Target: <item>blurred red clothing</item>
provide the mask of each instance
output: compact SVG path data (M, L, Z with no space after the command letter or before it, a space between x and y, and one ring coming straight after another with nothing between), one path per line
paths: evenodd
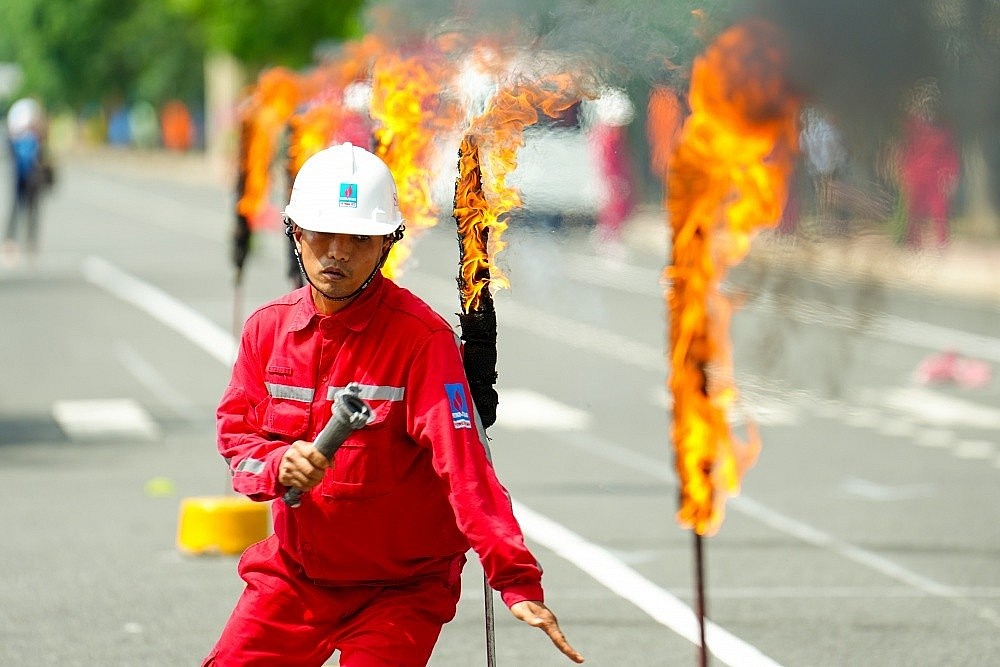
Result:
M949 242L949 204L956 187L960 166L960 157L951 133L946 127L912 113L905 121L900 158L901 183L907 215L907 226L904 242L909 247L920 247L924 225L928 220L932 223L935 240L941 247Z
M684 107L678 93L671 88L658 86L651 91L648 103L646 132L650 150L650 166L653 173L664 183L670 156L677 142L685 115Z
M191 148L194 138L194 125L190 114L185 104L178 100L171 100L165 104L161 112L161 130L164 147L170 150L185 151Z
M603 188L601 203L597 212L597 227L601 241L617 241L620 236L623 224L632 211L634 204L632 176L627 143L627 127L602 123L598 123L592 128L590 137L595 153Z

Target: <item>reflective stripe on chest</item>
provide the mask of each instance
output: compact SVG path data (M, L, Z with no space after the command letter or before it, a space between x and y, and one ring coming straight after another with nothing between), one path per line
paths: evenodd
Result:
M359 395L361 399L376 401L382 400L387 401L402 401L406 390L402 387L398 387L377 385L369 385L359 384L360 391ZM344 388L330 386L327 391L327 400L333 400L337 392Z

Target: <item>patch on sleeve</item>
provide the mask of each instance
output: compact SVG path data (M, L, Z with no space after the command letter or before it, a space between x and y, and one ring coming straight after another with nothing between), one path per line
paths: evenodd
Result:
M453 423L455 429L471 429L472 426L469 409L469 405L463 385L460 383L444 384L444 386L449 401Z

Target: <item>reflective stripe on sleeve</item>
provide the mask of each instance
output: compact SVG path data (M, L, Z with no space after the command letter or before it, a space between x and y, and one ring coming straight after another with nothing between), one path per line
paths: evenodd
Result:
M315 394L314 388L292 386L273 383L265 383L268 392L271 397L311 403Z
M234 470L234 472L244 472L250 474L260 474L264 469L265 465L264 461L251 458L247 458L239 463Z
M359 385L360 389L360 398L367 400L375 400L402 401L404 397L404 387L398 387L371 385ZM330 386L327 392L327 399L333 401L337 393L345 387L334 387Z

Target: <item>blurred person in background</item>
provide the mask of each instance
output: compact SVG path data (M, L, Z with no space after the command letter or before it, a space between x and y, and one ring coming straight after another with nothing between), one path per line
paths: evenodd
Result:
M132 144L131 124L129 118L129 108L124 102L117 102L112 105L110 114L108 115L106 133L106 139L109 146L120 147L126 147Z
M665 83L654 85L650 93L647 106L646 134L650 150L650 168L661 188L665 188L669 160L679 140L684 121L689 113L686 103L676 89ZM665 204L665 191L661 191L661 201Z
M45 189L53 184L54 178L53 168L48 154L47 137L47 119L43 107L36 99L23 98L14 102L7 114L7 128L10 145L10 151L14 164L14 199L4 234L3 258L6 263L12 263L17 260L20 248L19 241L22 220L24 224L24 250L29 256L37 253L38 245L40 199Z
M605 89L591 107L592 119L588 137L602 187L598 207L594 240L598 253L608 259L617 260L625 259L627 252L622 241L623 225L633 210L635 202L634 183L627 138L628 126L634 118L634 106L623 89Z
M131 106L128 112L128 120L132 146L145 150L153 149L159 145L161 140L157 115L155 108L152 104L144 100L140 100Z
M804 108L801 117L800 146L809 173L813 181L816 206L816 216L822 228L831 230L840 236L848 232L847 212L844 207L840 194L848 162L848 153L840 130L828 112L814 106Z
M174 99L167 102L161 111L160 118L162 139L164 147L171 151L184 152L192 148L194 141L194 122L187 107L182 101Z
M899 174L906 220L903 244L910 249L922 249L928 222L936 246L943 249L950 241L950 204L957 187L960 170L960 156L952 133L940 116L940 91L934 81L924 81L916 86L903 126L899 157Z

